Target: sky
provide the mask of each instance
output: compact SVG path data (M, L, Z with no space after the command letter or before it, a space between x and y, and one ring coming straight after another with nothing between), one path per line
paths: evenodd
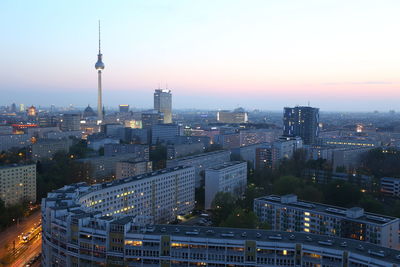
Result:
M103 102L106 107L115 107L119 104L128 104L137 108L151 108L153 104L153 90L158 87L171 89L173 94L173 108L233 109L239 107L248 109L281 110L284 106L309 105L328 111L343 111L400 110L400 33L400 1L396 0L136 0L117 1L98 0L34 0L0 0L0 105L20 104L47 106L51 105L97 106L97 74L94 68L98 51L98 20L101 19L103 61L105 65L103 76Z

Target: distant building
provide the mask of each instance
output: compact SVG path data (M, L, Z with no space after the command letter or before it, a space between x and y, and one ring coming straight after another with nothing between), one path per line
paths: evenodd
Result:
M216 151L212 152L204 153L172 160L167 160L167 167L186 166L191 166L195 167L196 187L201 187L204 183L204 173L205 169L214 167L226 162L230 161L230 157L231 153L230 151Z
M119 112L121 113L125 113L129 112L129 105L125 104L120 104L119 107Z
M164 115L163 123L168 123L166 124L172 123L172 97L171 90L161 89L156 89L154 93L154 109L161 113L165 114Z
M215 139L215 143L219 145L224 149L228 149L239 148L240 146L240 134L238 133L229 133L225 134L221 134L216 136Z
M248 114L242 108L238 108L233 111L218 111L217 114L217 121L221 123L247 123L248 121Z
M100 182L104 180L108 180L116 177L116 168L117 162L123 161L136 160L136 154L132 153L124 154L109 157L103 156L92 157L80 159L77 161L91 165L91 172L87 178L88 179L93 179L93 182Z
M37 120L38 122L39 127L55 127L59 124L59 120L56 116L50 115L40 115Z
M5 135L0 135L0 152L9 150L12 148L20 148L29 146L31 144L29 135L27 134L9 134Z
M76 114L68 113L62 115L62 118L60 127L62 131L79 131L80 129L80 120L81 118L80 114Z
M27 109L27 116L30 117L36 117L38 113L36 107L34 107L33 105L31 106Z
M164 121L164 115L156 110L148 110L150 111L143 112L141 115L142 124L142 128L147 129L151 129L153 125L162 124Z
M380 179L381 192L387 195L389 195L395 197L400 197L400 178L390 177L384 177Z
M0 199L4 201L5 206L20 204L24 201L35 203L36 201L36 164L25 165L21 165L13 164L15 165L0 166Z
M281 196L269 195L271 196L261 197L254 200L254 211L261 221L268 223L273 230L279 231L300 232L354 239L371 243L390 248L398 248L399 242L399 223L400 219L383 215L370 213L366 212L361 208L356 207L348 209L340 207L331 206L319 203L302 201L298 200L296 195L289 195Z
M128 154L128 153L137 155L135 157L135 158L139 158L143 160L148 161L149 159L149 146L147 145L135 144L105 144L104 147L104 156L108 157L113 156L115 156L123 154Z
M108 123L106 124L102 124L101 127L101 131L105 136L110 137L118 137L120 131L125 128L124 125L117 123Z
M190 155L198 154L203 152L205 148L203 144L204 143L193 143L189 144L172 144L167 146L167 159L173 159L183 157Z
M227 162L222 164L205 170L205 209L211 209L212 203L216 194L219 192L223 192L230 193L235 197L239 197L243 195L245 191L247 184L247 162L233 161L231 162Z
M150 161L138 161L133 160L129 161L121 161L116 163L116 179L120 179L134 176L144 174L150 172L152 172L152 162Z
M94 150L98 150L103 147L107 144L119 144L120 142L120 140L116 138L106 137L103 136L99 137L95 137L89 136L88 140L87 141L88 148L90 148Z
M67 153L72 144L72 140L68 138L66 139L39 139L35 144L34 142L31 146L31 150L30 152L32 160L36 161L51 160L53 159L54 155L58 152L63 152Z
M156 124L158 125L153 125L151 130L152 138L152 144L155 144L159 142L164 143L173 143L177 136L181 136L183 134L182 127L176 124Z
M319 133L319 109L305 106L297 106L293 108L285 107L284 112L283 125L284 123L283 135L293 137L298 136L302 138L303 142L307 145L316 143Z
M260 143L258 144L244 146L232 149L231 150L232 159L237 160L242 160L248 162L249 162L251 168L255 168L256 160L256 150L259 148L264 147L269 145L269 143Z
M83 118L96 117L97 114L96 114L92 108L88 105L85 109L83 113Z
M13 134L13 127L10 125L0 125L0 135L9 135Z

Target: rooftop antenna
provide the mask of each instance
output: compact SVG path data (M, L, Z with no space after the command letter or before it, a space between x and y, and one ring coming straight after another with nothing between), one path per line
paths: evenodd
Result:
M166 83L166 89L168 89L168 83Z
M310 107L310 101L308 101L308 107Z

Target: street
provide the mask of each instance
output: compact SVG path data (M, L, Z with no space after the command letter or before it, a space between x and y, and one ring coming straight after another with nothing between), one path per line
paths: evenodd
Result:
M37 226L40 222L41 216L40 210L36 211L28 217L21 220L18 224L16 223L12 226L9 227L0 233L0 240L2 241L0 245L0 266L23 266L25 262L29 261L30 258L41 252L41 235L39 235L27 243L21 243L19 237L22 233L26 233L30 231L33 227ZM13 248L15 243L15 249Z

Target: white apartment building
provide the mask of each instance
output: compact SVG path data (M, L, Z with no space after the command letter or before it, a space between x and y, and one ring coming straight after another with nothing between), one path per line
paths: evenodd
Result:
M230 151L224 151L220 150L222 151L217 151L199 154L172 160L167 160L167 167L186 166L191 166L195 167L196 188L200 187L204 182L204 178L202 177L202 173L205 169L220 165L221 164L230 161L230 157L231 153Z
M283 196L269 195L270 196L261 197L254 200L254 211L261 221L269 224L273 230L294 232L303 232L324 235L355 239L379 245L385 247L397 249L399 245L399 218L380 215L366 212L361 208L355 207L349 209L317 203L298 200L296 195L287 195Z
M205 209L211 209L212 203L216 194L219 192L227 192L232 194L233 196L240 197L245 191L247 183L247 162L233 161L231 162L227 162L212 168L206 169L205 174Z
M12 165L4 166L0 166L0 198L4 201L6 206L8 206L22 203L23 201L36 202L36 164L24 165L20 165L14 164Z

